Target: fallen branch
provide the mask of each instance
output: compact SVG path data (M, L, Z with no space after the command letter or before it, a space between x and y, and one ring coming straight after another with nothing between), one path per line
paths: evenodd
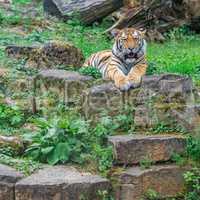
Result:
M129 27L142 28L147 30L147 34L148 36L148 32L155 33L155 35L159 35L158 32L162 34L174 28L174 27L178 27L189 23L191 19L189 16L187 7L184 0L147 0L145 3L138 6L132 8L124 9L125 11L112 27L106 30L106 33L108 33L112 31L112 30L116 28L121 29L127 27ZM163 37L159 37L162 38L163 40Z

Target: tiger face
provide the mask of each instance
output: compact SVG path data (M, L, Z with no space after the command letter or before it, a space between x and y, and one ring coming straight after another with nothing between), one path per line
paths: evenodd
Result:
M129 64L134 64L135 61L143 55L145 55L146 51L146 42L144 38L144 32L137 30L133 28L126 28L122 30L114 30L115 42L113 46L113 50L114 55L121 59L124 63Z

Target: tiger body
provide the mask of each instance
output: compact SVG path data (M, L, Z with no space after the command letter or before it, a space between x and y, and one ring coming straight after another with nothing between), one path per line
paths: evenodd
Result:
M103 78L106 79L113 80L116 86L117 87L122 90L127 90L131 88L138 87L140 84L142 76L145 74L147 68L146 53L146 42L144 38L143 33L133 28L126 28L128 29L118 30L115 34L115 41L112 50L107 50L95 53L91 55L89 59L88 58L84 64L84 67L90 66L95 67L101 72Z

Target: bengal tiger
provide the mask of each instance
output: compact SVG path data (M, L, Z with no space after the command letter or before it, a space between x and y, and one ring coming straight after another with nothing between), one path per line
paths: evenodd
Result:
M107 50L95 53L90 56L85 62L83 66L86 67L90 66L95 67L100 71L104 79L113 80L117 88L121 90L129 90L127 89L138 87L140 84L142 76L145 74L147 68L146 53L146 40L144 39L145 31L137 30L133 28L126 28L121 30L116 29L112 32L115 39L114 44L112 50Z

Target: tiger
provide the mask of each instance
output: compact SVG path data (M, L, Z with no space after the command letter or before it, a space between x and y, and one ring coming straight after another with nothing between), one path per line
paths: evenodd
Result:
M95 53L90 56L84 63L83 67L94 67L98 69L102 75L103 79L106 79L114 81L115 86L121 90L126 91L131 88L135 88L140 86L141 81L142 77L146 72L147 67L146 52L146 48L147 44L145 38L145 31L134 29L136 28L126 28L121 30L117 29L113 30L112 34L114 37L114 42L112 50L106 50Z

